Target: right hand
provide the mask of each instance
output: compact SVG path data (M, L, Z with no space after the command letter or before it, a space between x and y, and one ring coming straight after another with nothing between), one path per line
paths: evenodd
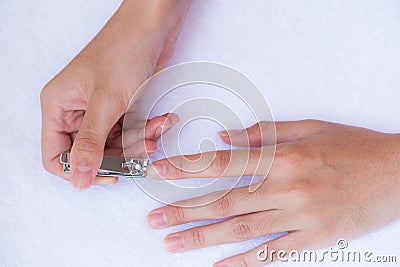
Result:
M158 0L144 1L140 0L132 1L123 1L119 9L95 38L58 74L45 86L41 93L42 117L42 155L44 167L50 172L70 181L77 190L85 190L93 184L113 184L117 182L116 177L95 177L100 166L104 152L115 155L122 155L121 132L121 119L136 89L157 70L163 68L173 52L176 37L180 30L188 4L178 1L169 3ZM174 115L155 117L146 124L144 134L135 134L136 140L130 140L139 156L156 149L156 142L162 131L170 128L178 118ZM59 162L59 154L71 149L71 174L64 173Z

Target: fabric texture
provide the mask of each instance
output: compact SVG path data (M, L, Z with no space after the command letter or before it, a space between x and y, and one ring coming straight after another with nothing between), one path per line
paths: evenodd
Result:
M41 120L39 94L42 87L75 56L100 29L117 8L121 1L95 0L52 1L36 0L0 1L0 94L3 102L0 122L3 128L0 132L2 149L0 156L0 266L210 266L220 259L246 251L274 237L270 236L234 244L223 245L170 255L163 247L162 239L168 233L205 223L201 222L159 230L151 230L146 224L146 213L162 205L145 194L132 181L124 180L114 186L95 186L83 193L76 192L68 183L46 172L42 167L40 142ZM255 82L268 99L275 120L292 120L312 118L361 126L387 132L400 132L400 92L400 36L398 32L400 21L400 3L396 1L365 0L361 1L334 0L330 1L276 1L214 0L210 1L195 1L189 13L170 64L199 60L217 62L231 66L245 74ZM368 250L380 255L397 255L400 262L400 220L348 243L351 250ZM216 134L218 127L204 127L194 124L188 126L185 134L187 142L181 143L185 152L196 152L199 132L215 140L219 146L223 146ZM160 111L195 94L188 92L172 95L160 105ZM329 263L325 265L346 266L350 263ZM296 266L309 266L305 263Z

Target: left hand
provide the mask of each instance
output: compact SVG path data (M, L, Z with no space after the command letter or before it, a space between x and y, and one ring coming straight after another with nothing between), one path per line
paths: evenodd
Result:
M276 150L273 165L262 185L255 192L250 193L247 187L235 188L223 197L206 206L187 208L170 205L154 210L148 216L149 225L154 228L162 228L200 220L230 218L218 223L197 227L168 235L164 240L168 250L172 252L182 251L220 244L242 241L279 232L289 233L251 250L218 262L214 266L260 266L269 262L263 262L257 259L257 252L267 244L269 250L301 251L305 249L316 249L334 244L340 238L351 239L383 226L400 217L400 136L396 134L385 134L361 128L313 120L291 122L276 122ZM212 164L205 170L199 173L186 172L173 166L169 161L191 165L190 161L184 161L182 156L161 160L152 164L148 174L151 178L178 179L194 177L219 177L225 169L229 176L241 174L243 168L241 161L230 162L229 151L218 151ZM261 149L267 152L273 148L267 146L258 148L261 144L272 143L267 140L261 140L260 133L270 123L262 122L242 131L229 131L221 134L222 140L233 145L241 146L249 140L251 149L247 151L250 160L259 157ZM250 162L244 175L261 175ZM207 157L207 152L202 155Z

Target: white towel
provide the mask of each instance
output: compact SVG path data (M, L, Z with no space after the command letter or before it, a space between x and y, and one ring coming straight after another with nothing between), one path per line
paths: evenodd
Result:
M168 233L200 224L196 223L158 231L149 229L145 221L147 212L162 205L146 195L133 182L125 180L114 186L95 186L83 193L78 193L66 182L47 173L41 165L40 136L41 122L39 96L41 88L53 76L92 38L116 9L120 1L94 0L54 1L34 0L0 1L0 91L2 106L0 139L2 151L0 155L0 266L210 266L218 260L250 249L272 237L264 237L246 242L201 249L172 255L163 249L162 239ZM362 126L389 132L400 132L400 36L398 30L400 23L400 5L398 1L349 1L345 0L325 1L250 1L242 0L230 1L195 1L188 15L171 64L197 60L207 60L230 65L250 77L266 95L276 120L288 120L314 118ZM398 266L400 260L400 220L387 226L350 242L349 249L370 250L383 255L397 255ZM191 97L189 93L170 97L171 101L178 101ZM185 135L190 136L200 130L196 125L189 126ZM215 127L202 132L216 139ZM197 148L192 144L183 144L187 151ZM331 264L342 266L346 263Z

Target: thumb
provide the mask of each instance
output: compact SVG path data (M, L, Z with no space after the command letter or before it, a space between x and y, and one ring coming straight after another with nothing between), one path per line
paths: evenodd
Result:
M250 127L244 130L236 130L220 131L219 134L222 140L226 143L236 146L244 146L259 147L276 143L281 143L295 141L322 132L332 124L327 122L315 120L300 120L298 121L272 122L265 121L257 123Z
M111 129L122 115L124 111L124 106L121 101L117 101L115 96L111 96L110 94L93 94L90 98L84 117L71 149L71 171L72 176L71 183L77 190L82 191L91 186L94 182L96 175L101 164L104 152L104 148L107 137Z

